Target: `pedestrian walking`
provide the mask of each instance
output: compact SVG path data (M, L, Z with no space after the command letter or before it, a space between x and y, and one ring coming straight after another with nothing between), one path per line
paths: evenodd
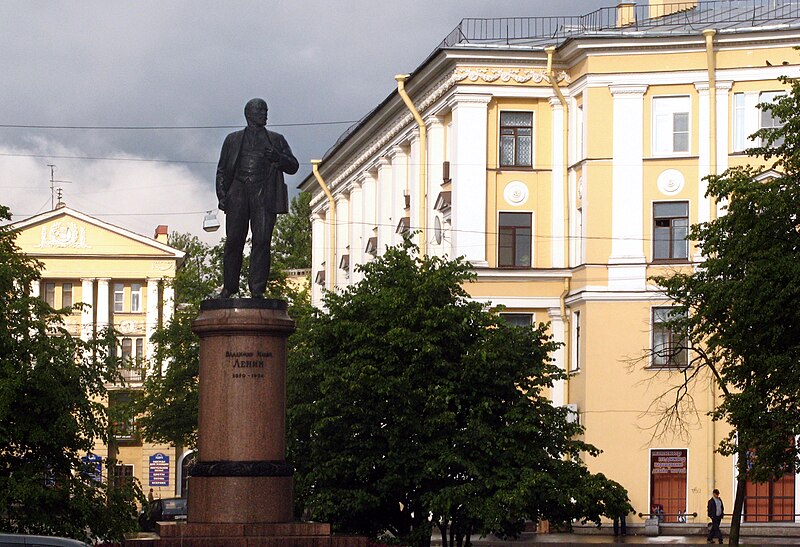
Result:
M724 505L720 497L720 493L718 489L714 489L712 493L712 497L708 500L707 509L708 516L711 520L711 525L707 539L708 543L713 543L714 539L718 539L719 544L723 544L723 537L720 528L720 524L724 514Z

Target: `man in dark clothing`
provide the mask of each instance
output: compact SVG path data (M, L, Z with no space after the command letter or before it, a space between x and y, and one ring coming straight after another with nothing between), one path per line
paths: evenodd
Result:
M224 285L219 297L228 298L239 291L239 279L243 258L243 250L249 227L252 233L250 264L248 282L251 294L255 298L262 298L265 291L271 263L271 240L277 214L288 212L288 192L284 179L284 173L293 174L299 170L299 164L283 136L266 129L268 107L264 99L251 99L245 107L246 128L229 134L224 141L216 175L216 191L219 202L219 209L226 213L226 240L223 262Z
M712 493L712 498L708 499L707 510L708 517L711 519L711 528L710 528L707 540L709 543L713 543L714 537L718 539L719 544L723 544L723 537L720 528L720 524L724 514L724 505L720 497L719 489L714 489Z

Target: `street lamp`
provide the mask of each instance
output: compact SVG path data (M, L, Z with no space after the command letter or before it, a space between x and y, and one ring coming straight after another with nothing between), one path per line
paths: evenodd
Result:
M216 217L216 214L212 213L212 211L208 211L204 218L203 223L203 227L204 231L209 232L214 232L218 230L220 226L220 223Z

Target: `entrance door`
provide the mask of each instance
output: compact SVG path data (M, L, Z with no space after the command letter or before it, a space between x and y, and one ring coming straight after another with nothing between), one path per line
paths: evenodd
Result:
M650 467L651 475L651 504L650 513L661 511L664 515L663 522L678 522L678 515L687 512L687 449L678 449L676 450L652 450Z
M795 474L787 473L778 480L756 483L749 480L745 484L744 521L749 522L794 522L795 480Z

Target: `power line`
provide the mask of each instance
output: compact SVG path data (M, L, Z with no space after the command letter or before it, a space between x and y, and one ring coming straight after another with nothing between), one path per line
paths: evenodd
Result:
M43 154L7 153L0 153L0 156L11 157L24 157L43 158L66 159L88 160L97 161L124 161L143 162L166 163L197 164L208 164L213 165L218 163L214 161L186 160L164 159L159 159L120 157L104 157L82 156L60 155Z
M244 124L230 125L179 126L111 126L65 125L21 124L0 124L0 128L23 129L44 129L67 130L122 130L145 131L176 130L199 130L222 129L241 129ZM267 124L267 127L299 127L353 124L360 120L343 120L341 121L303 122L276 124Z

